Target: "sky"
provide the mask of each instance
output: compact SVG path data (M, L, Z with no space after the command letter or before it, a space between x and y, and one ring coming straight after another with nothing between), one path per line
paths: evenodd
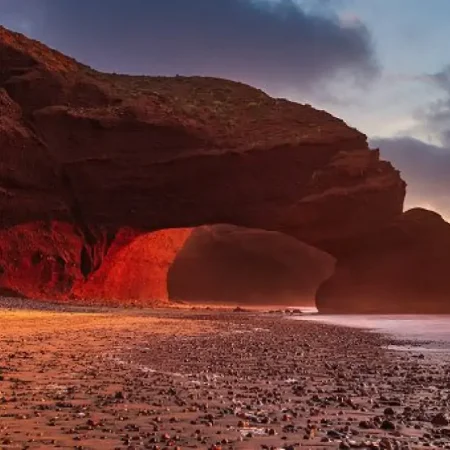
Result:
M450 0L0 0L0 24L39 40L99 70L136 74L163 75L208 75L234 79L262 88L271 95L309 104L333 113L368 135L371 147L379 147L384 158L392 161L408 183L407 207L421 206L433 209L450 219L450 46Z

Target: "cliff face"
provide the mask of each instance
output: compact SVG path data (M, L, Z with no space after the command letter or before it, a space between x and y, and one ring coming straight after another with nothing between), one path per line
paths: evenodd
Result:
M377 231L366 236L348 243L347 255L339 260L335 274L320 287L317 297L317 307L322 313L450 313L450 307L450 224L444 221L438 214L422 209L414 209L404 213L391 223Z
M88 277L74 284L71 293L77 299L82 299L84 303L90 303L108 305L126 304L135 306L160 305L167 303L169 298L168 289L168 272L177 255L183 248L192 233L191 228L162 230L139 235L132 229L122 229L116 236L104 257L99 268Z
M252 305L277 305L290 306L294 305L315 306L315 296L318 286L333 273L335 261L330 255L284 234L227 225L215 225L195 228L176 256L169 270L168 282L169 298L194 303L208 303Z
M154 230L222 223L278 231L339 254L342 240L379 228L401 212L406 188L398 173L388 162L380 161L378 152L369 150L365 136L325 112L284 100L274 99L254 88L230 81L196 77L132 77L99 73L18 34L0 28L0 242L1 286L31 297L49 296L64 299L78 296L83 283L90 283L90 297L102 297L103 287L92 283L111 249L117 253L119 246L131 245L133 239ZM59 283L45 281L48 270ZM33 281L29 279L28 267L33 267ZM25 233L27 244L18 244Z

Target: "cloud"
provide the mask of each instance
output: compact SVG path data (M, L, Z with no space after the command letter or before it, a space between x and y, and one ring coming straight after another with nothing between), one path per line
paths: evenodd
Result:
M443 92L443 98L423 110L420 115L423 119L427 127L438 136L445 147L450 148L450 65L439 72L430 76L430 81Z
M432 85L440 91L441 96L439 100L421 108L416 115L416 119L419 121L417 127L430 135L430 140L437 141L441 144L433 145L412 137L380 138L371 139L370 145L380 148L382 157L392 162L401 172L403 177L408 184L407 193L407 207L422 206L438 211L450 220L450 66L446 66L442 71L434 74L417 77L420 81Z
M307 9L295 0L42 0L38 0L43 17L33 36L92 66L104 70L140 74L199 74L232 78L272 90L297 90L301 92L320 91L328 82L340 77L350 79L359 84L371 79L379 70L368 30L362 22L342 23L329 6L330 1L314 0L321 8ZM18 8L33 4L34 0L13 0ZM2 0L0 0L0 17L2 13ZM6 0L11 8L11 0Z
M0 0L0 23L19 32L28 34L32 33L34 26L39 20L39 8L36 2L9 0Z
M435 210L450 218L450 148L427 144L421 140L405 137L398 138L370 139L370 145L380 149L382 157L392 162L401 172L402 176L408 184L407 191L407 207L422 206Z
M441 71L431 76L431 79L441 88L449 94L450 94L450 65L448 65Z

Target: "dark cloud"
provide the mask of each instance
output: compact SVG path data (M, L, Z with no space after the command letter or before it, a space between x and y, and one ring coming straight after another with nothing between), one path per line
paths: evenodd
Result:
M430 76L430 80L443 91L443 98L431 105L420 114L425 121L427 127L439 137L444 146L450 148L450 65L440 72Z
M301 92L311 91L343 75L358 82L371 78L378 70L369 32L362 23L344 25L332 11L328 0L313 0L317 8L303 9L293 0L160 0L38 0L13 0L17 7L39 3L42 16L33 34L38 38L94 67L109 71L145 74L203 74L237 79L271 89L295 89ZM10 0L0 0L0 16L3 1L11 5Z
M450 65L446 67L441 71L431 76L431 79L440 87L445 91L450 94Z
M403 177L408 184L407 193L407 202L409 206L427 206L440 212L450 219L450 148L431 145L413 138L403 137L404 138L372 139L370 143L373 147L380 148L382 157L392 162L401 172Z

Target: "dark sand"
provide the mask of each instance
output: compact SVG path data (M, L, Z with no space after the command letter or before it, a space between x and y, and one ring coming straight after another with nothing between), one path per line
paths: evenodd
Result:
M204 310L149 310L81 311L56 306L56 310L28 310L30 304L24 302L21 310L0 309L0 449L41 449L58 448L81 449L175 449L346 448L450 448L450 428L446 415L449 409L450 366L447 354L390 351L383 348L393 340L359 330L286 319L282 315ZM0 301L0 306L14 306L14 302Z

